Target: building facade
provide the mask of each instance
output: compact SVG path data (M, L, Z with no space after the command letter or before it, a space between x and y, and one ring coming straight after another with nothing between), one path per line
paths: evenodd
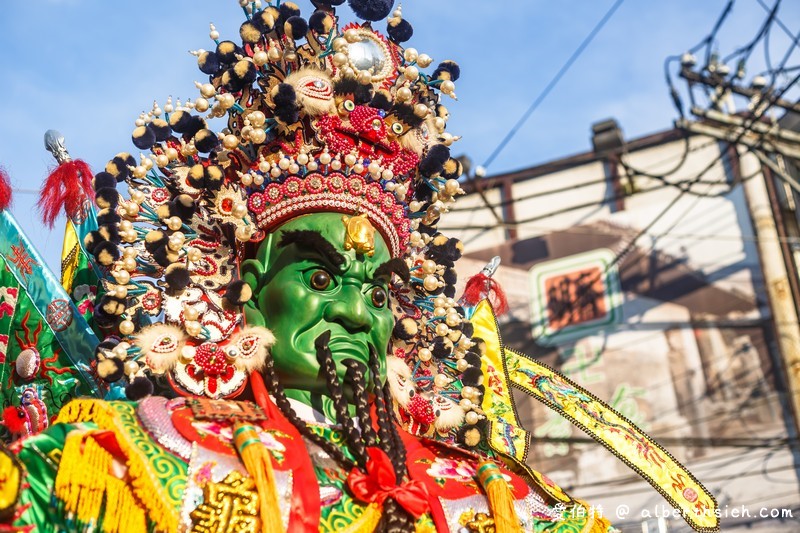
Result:
M615 122L609 121L594 126L594 150L531 168L465 183L467 192L441 229L464 240L466 258L459 266L462 280L476 273L494 256L502 257L496 278L506 290L511 310L500 320L505 344L555 367L642 427L694 473L719 500L723 530L793 531L800 520L796 420L787 378L787 367L776 323L786 318L773 306L774 276L796 277L796 270L775 255L789 243L779 225L760 224L756 208L775 195L775 179L753 152L715 137L676 129L625 142ZM625 531L679 531L687 528L660 497L609 452L534 399L519 397L519 417L534 436L527 462L582 498L593 503ZM782 285L791 299L792 283Z

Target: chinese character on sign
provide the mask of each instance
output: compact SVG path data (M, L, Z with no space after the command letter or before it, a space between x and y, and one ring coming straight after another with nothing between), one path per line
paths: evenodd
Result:
M604 327L621 322L621 304L622 296L613 251L606 249L599 249L538 264L530 270L534 294L532 298L533 335L539 343L545 345L557 344L562 341L579 338L595 333Z

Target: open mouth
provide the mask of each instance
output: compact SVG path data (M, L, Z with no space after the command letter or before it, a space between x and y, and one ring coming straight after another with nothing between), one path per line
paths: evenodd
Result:
M349 139L361 153L371 154L373 158L381 157L385 160L390 160L396 157L397 151L389 145L380 140L374 139L370 139L367 135L359 133L353 130L349 130L342 128L335 128L336 133Z

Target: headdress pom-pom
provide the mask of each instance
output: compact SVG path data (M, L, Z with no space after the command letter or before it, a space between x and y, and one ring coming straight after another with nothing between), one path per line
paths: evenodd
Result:
M369 21L377 21L386 18L392 10L393 0L349 0L350 7L359 18Z

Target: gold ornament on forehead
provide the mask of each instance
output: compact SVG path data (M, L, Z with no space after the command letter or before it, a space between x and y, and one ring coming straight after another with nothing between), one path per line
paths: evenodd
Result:
M342 220L345 226L344 249L349 250L353 249L358 253L373 256L375 251L374 237L375 229L365 214L361 214L353 217L343 216Z

